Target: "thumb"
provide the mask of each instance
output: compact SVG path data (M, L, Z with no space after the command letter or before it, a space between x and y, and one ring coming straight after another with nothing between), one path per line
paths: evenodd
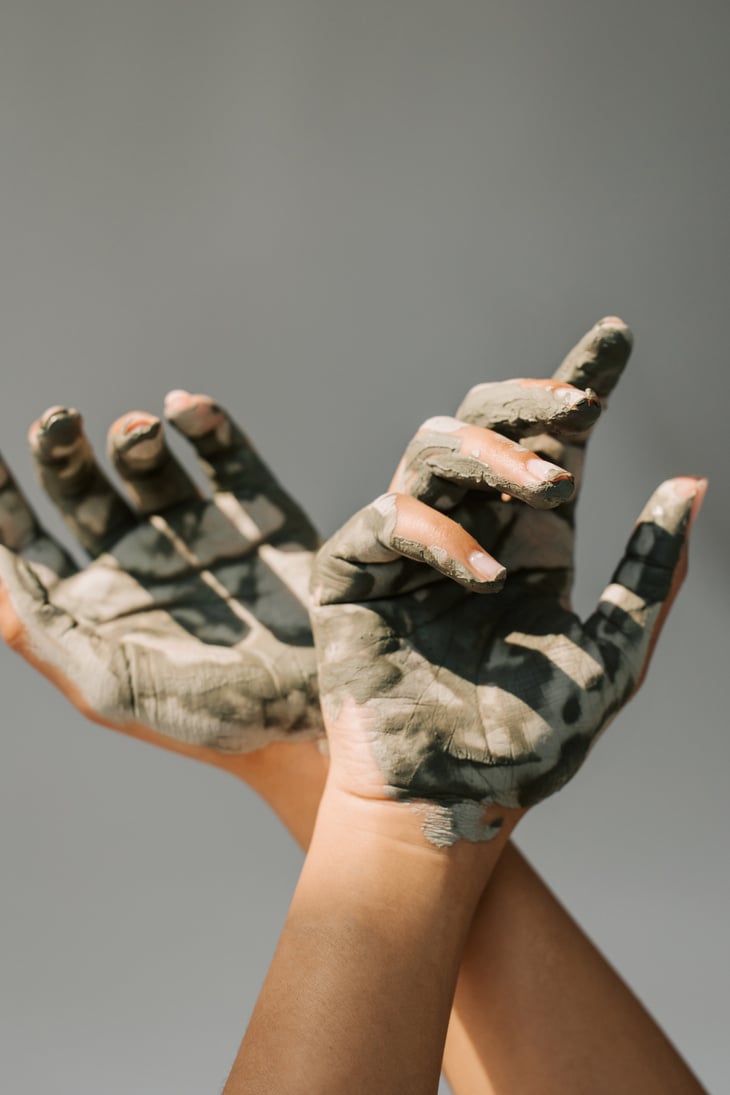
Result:
M586 633L597 642L604 668L624 701L640 687L665 620L687 573L688 542L691 528L700 509L707 489L707 480L693 477L679 477L664 482L656 489L644 507L611 582L602 594L595 611L586 623Z
M55 614L48 601L48 593L37 574L19 555L0 545L0 632L9 646L20 651L25 636L50 623Z
M123 655L114 656L114 650L86 626L63 609L50 601L48 592L32 568L19 556L0 545L0 632L6 643L49 680L88 717L98 718L110 710L117 711L128 690L125 676L117 663Z

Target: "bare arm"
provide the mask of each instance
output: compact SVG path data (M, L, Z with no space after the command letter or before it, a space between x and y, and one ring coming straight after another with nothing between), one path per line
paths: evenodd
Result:
M500 576L477 564L475 541L458 525L422 504L387 498L359 514L322 549L315 564L313 617L320 659L323 710L333 759L310 849L279 946L225 1092L298 1092L305 1076L308 1091L329 1095L340 1091L435 1092L441 1048L462 948L475 948L458 990L467 999L463 1016L479 1015L484 995L517 999L510 1018L517 1031L501 1052L498 1027L478 1044L467 1031L467 1049L487 1051L480 1088L491 1069L530 1076L530 1065L505 1066L504 1056L517 1052L526 1033L512 979L538 976L550 953L539 948L556 935L554 909L551 925L502 978L493 978L495 946L490 915L478 917L478 935L467 938L480 888L488 885L508 835L525 808L570 779L575 769L562 748L547 748L542 766L535 742L527 764L539 766L525 777L520 771L525 728L503 717L502 725L511 742L515 778L506 793L504 772L491 788L483 773L480 799L466 798L476 786L460 769L477 763L455 753L449 698L459 687L447 677L427 702L426 674L447 668L433 659L433 652L457 648L463 598L488 593ZM673 568L679 567L695 491L684 481L664 488L665 512L654 502L649 510L677 542ZM568 961L564 977L577 1002L592 979L602 978L601 997L608 1009L618 993L625 1033L638 1011L636 1003L600 962L572 983L574 970ZM635 681L640 678L659 621L677 586L668 574L656 613L641 615L650 631L630 667ZM462 588L459 597L438 600L437 611L414 619L435 583L422 560ZM663 1067L676 1070L670 1051L649 1021L640 1035L645 1044L633 1069L637 1079L659 1044L664 1049ZM650 545L623 593L632 607L659 556ZM559 721L551 704L565 701L558 690L545 689L540 713L560 744ZM458 1043L460 1015L457 1011L456 1078L465 1089L479 1081ZM597 711L583 732L593 736L605 723L605 711ZM464 654L448 660L449 673L459 676L469 663ZM498 611L526 619L523 608L508 599ZM535 634L549 636L544 651L561 645L560 633L541 629ZM421 670L416 700L411 699L411 678ZM537 1019L546 993L527 1015ZM518 674L509 680L513 692L523 688ZM509 894L517 900L530 896L518 887ZM490 658L484 643L479 656Z
M503 854L478 905L463 956L444 1058L445 1073L454 1091L484 1095L582 1095L701 1095L703 1088L644 1007L550 891L512 843Z
M547 541L547 558L538 537L513 545L509 535L519 517L536 533L541 511L553 509L567 477L556 467L539 466L519 444L507 445L490 430L446 418L427 421L409 447L392 492L358 513L321 550L315 561L313 623L320 665L320 695L332 753L331 783L352 795L421 817L422 844L441 850L499 840L515 824L515 815L559 789L575 774L597 736L642 682L658 634L685 574L687 536L704 494L704 483L687 477L663 483L645 506L623 558L591 617L582 622L569 608L570 553ZM558 906L552 902L547 928L535 932L535 944L504 950L514 961L500 980L489 885L468 942L447 1058L452 1078L465 1090L487 1090L493 1075L502 1090L542 1090L548 1037L557 1034L561 1051L552 1082L555 1090L585 1090L606 1060L589 1058L602 1039L594 1037L576 1069L566 1068L572 1036L593 1020L624 1038L634 1026L641 1046L623 1062L612 1061L598 1081L644 1091L644 1080L658 1069L657 1090L668 1074L674 1091L699 1091L696 1082L609 967L588 948L592 961L584 968L580 934L556 988L566 987L573 1003L550 1020L551 986L544 982L523 1014L520 989L540 978L565 933ZM500 1023L480 1034L479 1018L488 997L490 1018L506 1002L504 1026L512 1035L500 1045ZM519 1046L531 1034L524 1021L542 1022L548 1034L521 1062ZM396 1062L398 1046L392 1027L379 1027L386 1057ZM348 1005L369 1024L374 1021L367 991ZM513 550L522 564L507 580L498 560ZM529 510L503 513L504 493L527 502ZM487 394L487 413L500 409L492 389ZM278 1000L283 988L276 976L268 991ZM517 886L508 897L529 896L529 886ZM431 1021L416 1007L412 1022ZM342 1051L346 1053L352 1039L344 1031ZM594 1006L579 1015L586 996ZM564 393L545 387L551 398Z
M498 856L499 845L437 849L424 845L417 819L382 805L345 795L330 784L325 792L311 845L280 942L224 1093L297 1095L304 1090L321 1095L422 1095L436 1091L449 1012L462 949L476 902Z
M196 601L200 588L194 568L173 587L180 603L168 599L169 584L151 582L155 575L154 544L146 533L144 511L173 511L180 527L181 504L193 516L201 511L201 502L158 443L152 415L123 416L111 433L117 467L128 461L126 476L136 509L128 508L105 481L71 415L47 413L43 421L54 426L34 442L46 488L61 507L74 532L93 555L107 554L80 574L63 550L45 535L7 472L0 475L0 541L29 561L48 588L45 598L36 587L16 591L20 601L9 598L6 584L0 618L7 638L91 718L137 737L225 769L245 780L272 806L302 846L308 845L326 773L326 763L315 742L304 740L312 733L305 724L303 735L275 732L282 740L266 748L241 754L223 752L186 734L184 725L169 727L155 723L151 709L144 725L127 708L99 712L73 681L75 652L53 633L54 620L45 607L56 597L65 612L90 599L100 578L114 582L112 603L123 609L118 625L112 616L98 622L109 651L108 663L113 665L115 644L128 639L137 645L146 641L149 598L137 601L137 615L128 611L141 582L162 601L153 618L160 637L173 648L182 635L190 645L196 640L185 601ZM204 458L215 488L239 498L244 511L249 506L252 520L261 522L267 512L258 499L272 481L246 447L240 452L240 433L210 399L179 394L168 404L173 417ZM460 1005L464 998L476 1005L480 994L459 992L457 1003L459 1017L449 1036L449 1043L460 1048L447 1051L447 1062L456 1093L483 1090L470 1085L488 1050L496 1075L505 1075L504 1092L523 1082L521 1059L512 1053L508 1039L490 1036L504 1024L519 1032L525 1003L509 994L512 973L496 993L508 1005L490 1014L491 990L484 999L485 1022L481 1022L479 1006ZM542 1084L546 1084L554 1068L557 1082L569 1093L560 1044L570 1058L574 1050L568 1035L588 1013L584 992L574 998L566 991L561 999L568 1014L558 1012L549 999L541 1007L546 1040L554 1051L542 1060ZM232 528L227 540L218 540L218 557L198 540L215 576L220 566L225 580L236 567L242 576L267 573L257 545ZM497 979L523 964L525 972L518 985L534 980L533 954L510 935L508 921L491 913L487 954L505 957L490 974ZM539 917L529 906L521 911L525 933L534 939L545 924L545 907L561 910L526 864L515 855L509 872L498 870L494 881L506 895L524 883L541 890L547 901ZM601 968L604 973L590 982L596 1016L603 1022L610 1006L616 1020L636 1004L624 985L605 1000L604 986L617 980L595 949L590 969ZM277 613L291 635L302 615L295 596L278 585L269 589L267 601L242 601L242 610L275 622ZM293 504L289 509L276 484L274 502L286 519L279 536L273 523L274 561L290 527L294 562L316 542L311 529L302 534L302 516ZM573 362L568 380L596 384L595 368L617 373L601 342L591 352L584 339L582 352L565 360ZM578 956L590 945L563 911L558 945L564 970L572 969L571 946L574 941ZM534 388L515 403L524 415L520 428L531 427L545 409L546 391ZM598 1075L610 1075L611 1045L600 1042L590 1059ZM220 706L228 706L224 679L221 694L208 693L209 727L220 724ZM465 412L475 420L484 415L484 403L473 397ZM145 564L139 577L124 570L124 560L135 559ZM236 638L234 631L228 646L221 648L221 658L230 661ZM114 566L114 544L124 540L120 566ZM188 685L183 661L179 688L185 696ZM478 962L479 948L470 944L468 961ZM206 659L216 652L209 642L199 648ZM515 539L515 552L529 530L527 523ZM585 358L593 351L592 370L586 378ZM585 1081L579 1068L575 1077L577 1093ZM626 1090L631 1092L632 1072L624 1071ZM17 568L9 567L11 589L16 580ZM540 998L533 987L532 1003L539 1007ZM647 1055L653 1054L653 1041L646 1039ZM634 1089L640 1090L642 1071L638 1071ZM475 937L486 939L475 921ZM204 591L216 607L210 585ZM173 610L166 626L163 609ZM134 447L140 448L143 455L135 460ZM44 642L51 660L43 660ZM54 594L67 576L71 581ZM182 632L177 616L188 626ZM466 1071L455 1071L458 1060ZM480 1083L491 1082L483 1072Z

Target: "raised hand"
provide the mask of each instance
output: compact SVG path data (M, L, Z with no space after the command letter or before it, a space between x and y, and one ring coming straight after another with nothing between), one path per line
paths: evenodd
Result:
M598 324L568 356L551 381L512 381L480 386L470 392L455 419L429 419L411 442L389 493L361 511L324 545L315 561L313 622L320 666L320 689L335 778L343 789L359 796L400 800L423 812L423 832L432 843L490 839L506 810L527 808L560 788L576 772L597 736L640 684L661 625L685 574L687 533L704 495L704 481L684 477L661 484L644 508L613 579L585 622L569 609L573 564L573 484L581 476L585 439L627 358L631 343L627 327L614 319Z
M252 751L275 740L312 737L321 733L314 655L306 606L311 557L319 539L307 518L274 478L228 415L208 397L177 391L168 395L164 409L169 420L194 446L212 485L212 498L204 498L167 447L160 419L141 411L122 416L109 430L109 454L131 500L129 505L106 478L95 458L77 411L53 407L30 428L31 445L42 484L93 561L81 569L42 528L8 469L0 462L0 627L7 642L50 678L90 718L169 748L207 759Z

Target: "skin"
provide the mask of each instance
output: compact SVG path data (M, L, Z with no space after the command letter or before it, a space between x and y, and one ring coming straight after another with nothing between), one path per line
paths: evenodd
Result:
M450 1007L462 952L480 892L488 881L507 834L506 828L493 844L463 844L444 850L423 843L416 820L392 803L345 794L331 777L324 793L311 844L278 946L225 1091L225 1095L298 1095L303 1089L318 1095L371 1095L424 1095L436 1091ZM333 755L330 777L336 773L337 761Z
M313 614L317 647L321 650L320 689L328 729L342 718L359 729L347 747L358 792L424 804L424 832L435 843L491 838L495 823L480 830L479 819L490 802L509 809L525 809L559 789L574 775L598 735L638 686L667 603L677 584L693 505L702 490L696 479L681 479L662 484L647 503L613 579L590 618L583 622L566 607L561 572L541 566L539 557L521 571L513 570L500 596L478 597L504 582L500 571L491 579L468 573L480 545L500 542L502 558L509 554L509 540L483 500L468 495L456 512L480 532L478 544L460 525L406 495L390 494L376 501L327 543L314 566L318 605ZM371 750L378 767L373 783L362 784L358 772L362 751Z
M455 419L429 420L412 441L389 492L355 515L322 549L315 560L313 625L320 658L320 694L333 751L340 721L350 727L341 771L356 793L396 799L421 812L425 837L434 844L492 839L508 811L522 811L561 788L576 773L598 736L639 686L663 620L684 574L686 534L704 493L705 482L683 477L660 485L645 506L613 578L587 621L570 610L574 549L573 506L563 507L581 480L585 442L601 404L590 387L581 403L563 378L595 381L605 401L628 355L630 339L624 325L604 323L610 351L605 370L594 334L557 372L563 382L481 385L468 394ZM519 389L538 393L541 419L529 417L528 395L513 399ZM493 803L502 808L498 816L483 824L484 809ZM503 435L526 431L522 444ZM533 449L552 459L536 464Z
M172 392L167 408L170 419L197 449L215 492L211 499L202 498L165 443L160 420L140 411L123 416L110 428L110 455L134 506L128 506L99 469L77 411L55 407L32 425L29 438L42 484L93 561L81 571L42 530L6 468L0 495L5 530L0 575L19 624L8 621L10 642L48 669L57 682L61 673L78 704L108 724L133 733L138 725L163 736L171 749L194 747L238 754L281 740L314 738L322 733L310 632L304 601L316 533L230 420L210 399Z
M64 513L73 531L98 558L79 573L62 547L45 535L6 468L0 472L0 538L8 551L0 551L0 565L7 580L0 587L0 624L9 643L57 685L87 717L162 747L221 767L242 778L270 803L303 847L309 842L326 772L326 762L306 730L285 733L281 741L247 753L224 752L220 747L225 690L206 689L206 708L197 712L194 726L184 733L155 721L160 709L147 708L148 724L139 721L138 709L131 712L127 693L118 693L124 701L117 707L107 702L102 712L94 706L95 697L88 693L88 678L76 672L70 639L81 627L56 628L61 597L70 614L88 612L89 598L96 596L98 570L111 603L119 606L111 628L95 627L91 633L104 664L114 665L116 644L129 636L135 644L151 645L149 603L139 605L140 567L130 576L114 554L117 543L127 541L126 548L155 577L156 560L147 557L154 542L147 523L113 491L89 454L88 443L80 446L72 431L65 444L76 453L74 491L63 480L64 463L60 459L54 471L53 450L46 440L40 473L45 486ZM210 398L179 392L170 395L166 406L172 420L194 441L217 491L213 500L230 514L234 503L242 507L254 498L273 491L277 508L285 512L295 549L280 552L277 542L249 540L248 550L242 550L239 535L229 536L230 554L256 573L266 568L266 559L305 560L306 574L299 584L265 600L267 626L283 629L286 621L301 619L302 588L308 577L308 550L317 538L294 503L282 496L281 489L246 445L240 454L239 432ZM524 430L523 445L544 448L557 444L553 433L540 439L536 431L552 419L562 419L563 464L579 479L583 447L579 439L595 420L596 410L582 392L573 393L573 404L580 404L572 429L566 428L565 417L574 414L565 396L559 400L548 382L519 381L479 387L503 389L501 419L507 421L507 405L517 414L505 428L511 438ZM194 514L201 504L182 483L188 498L177 501L168 484L181 483L177 470L165 475L166 456L154 474L155 433L149 429L153 415L127 414L112 429L113 451L124 450L114 461L138 502L147 484L147 507L154 509L149 483L162 483L156 497L165 526L178 514ZM571 368L590 369L593 388L598 388L604 371L614 373L627 356L627 337L607 325L593 329L566 359ZM202 596L213 599L209 585L201 590L196 568L190 564L177 585L177 600L168 599L162 580L158 584L161 594L153 617L157 644L165 649L181 641L181 628L173 612ZM170 661L171 687L183 697L190 694L186 676L198 655L230 657L232 645L210 643L203 632L196 636L188 618L183 629L187 658ZM471 1047L478 1061L484 1034L478 1013L471 1023L467 1006L460 1011L467 1034L459 1038L458 1061L467 1061L466 1047ZM514 953L516 963L527 950L514 947L509 923L492 916L489 935L501 954ZM411 446L399 474L423 478L432 472L416 459ZM135 446L128 443L129 436L137 436L143 453L125 477L124 466ZM497 872L491 887L509 890L515 879ZM520 507L519 529L526 536L533 510ZM262 613L265 599L259 597L242 602L242 608ZM206 558L216 558L215 550L204 542L195 547ZM197 528L193 518L177 523L183 535ZM455 441L441 432L440 443L453 456ZM500 401L477 399L482 416ZM594 1001L596 1024L605 1021L599 995ZM438 479L439 489L458 490L455 484ZM208 725L208 732L200 737L197 732L198 719ZM582 1016L589 1015L584 999L577 1004ZM470 414L471 392L460 414ZM594 949L596 965L609 969ZM501 1066L509 1079L510 1061L505 1059ZM78 467L97 468L79 477ZM86 634L80 660L89 652ZM88 573L88 593L79 581ZM462 1091L474 1091L470 1076ZM579 440L565 450L568 436ZM515 1023L525 1004L521 1001L515 1015ZM554 517L552 512L542 511L541 518ZM113 518L99 519L98 514L111 513ZM29 564L31 581L23 563ZM514 536L513 553L519 548Z
M491 1095L586 1095L702 1095L703 1089L661 1030L511 842L505 849L477 906L463 956L450 1022L443 1067L453 1091ZM510 945L500 945L507 933Z
M225 1093L298 1092L305 1075L308 1090L321 1094L435 1092L450 1003L480 889L486 893L507 837L523 812L571 779L598 733L638 685L662 620L683 576L686 536L703 494L701 482L687 478L663 483L647 504L611 584L585 625L567 607L566 564L546 566L538 551L508 576L490 552L496 547L503 558L519 503L504 500L516 479L527 489L536 469L528 453L489 431L433 419L417 435L397 476L413 493L392 492L359 513L324 545L314 561L312 618L320 669L320 692L331 755L330 771L307 860L277 950ZM557 466L540 475L533 514L554 503L543 484L564 490L568 477ZM432 475L460 492L436 491ZM523 502L530 506L533 494L523 488Z

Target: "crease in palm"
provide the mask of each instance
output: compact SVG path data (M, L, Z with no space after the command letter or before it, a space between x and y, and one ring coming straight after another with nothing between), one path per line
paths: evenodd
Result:
M321 735L314 655L306 605L306 588L317 535L302 511L285 493L232 421L211 399L174 392L170 416L195 447L214 488L211 497L203 497L167 448L159 419L138 411L122 417L110 430L110 451L131 502L127 503L102 473L85 438L79 414L69 408L53 407L31 429L31 442L42 483L92 560L79 570L63 548L43 531L7 467L0 488L4 532L3 579L23 626L20 641L62 672L94 712L113 725L141 724L178 742L224 752L246 752L280 739Z
M611 318L598 324L568 356L555 375L558 385L521 380L475 387L452 419L429 419L414 438L387 494L362 510L324 545L315 562L314 632L320 656L320 686L325 719L342 786L358 794L395 799L425 812L424 833L435 844L491 838L502 820L489 807L523 810L558 790L573 777L603 729L640 683L662 619L682 577L686 538L701 483L689 478L666 481L649 500L629 541L626 553L593 613L583 621L570 608L574 560L575 487L581 486L586 438L628 359L632 339L624 324ZM504 567L485 581L468 566L477 546ZM368 755L376 761L368 780L361 779ZM571 400L571 414L560 413L560 400ZM530 454L536 454L555 471L534 464Z
M121 417L110 430L110 456L125 485L129 503L111 486L93 457L76 412L53 407L30 431L42 483L93 560L81 570L42 529L7 468L0 477L0 572L15 618L4 631L23 654L53 665L84 699L83 710L118 728L137 723L163 735L171 745L197 745L216 754L248 753L276 740L315 737L323 732L316 677L336 740L338 711L355 709L377 764L380 784L366 792L432 804L462 814L462 827L481 837L475 818L486 802L522 808L557 789L574 773L600 730L634 687L650 631L645 624L667 594L663 586L651 601L602 609L586 626L571 611L575 503L568 477L580 485L587 435L629 356L631 336L620 321L602 321L570 352L551 383L528 380L479 385L468 394L453 420L429 420L410 445L394 481L394 489L439 509L503 564L509 576L500 594L484 598L429 566L428 544L409 558L378 543L378 512L355 548L335 535L319 556L315 585L324 574L325 598L313 611L318 655L307 618L307 585L318 538L306 516L276 481L229 416L208 397L173 391L166 402L166 415L195 448L212 484L213 496L204 499L167 449L159 420L141 411ZM502 455L491 462L460 451L461 436L449 422L494 432ZM512 445L522 461L536 455L558 475L530 487L514 471ZM682 540L681 501L666 533L668 575ZM617 654L616 633L626 640Z

